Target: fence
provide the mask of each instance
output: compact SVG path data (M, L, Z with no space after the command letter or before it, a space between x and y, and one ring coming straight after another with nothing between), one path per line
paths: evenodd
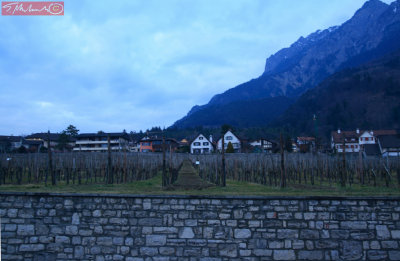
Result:
M396 181L400 185L400 158L363 158L357 155L341 155L311 154L289 153L284 156L283 169L281 156L276 154L225 154L226 167L225 171L228 179L251 182L271 186L280 186L283 177L286 184L308 184L315 185L341 183L342 185L349 184L367 184L377 186L393 186ZM130 153L120 152L111 154L111 161L108 165L108 153L53 153L50 162L48 154L0 154L0 184L19 184L47 182L53 175L57 182L64 182L68 184L87 184L107 182L112 174L112 183L124 183L152 178L162 171L163 163L162 154L154 153ZM174 178L183 160L189 158L192 162L199 161L198 170L200 176L204 179L213 183L219 184L222 173L222 158L221 154L199 155L194 155L174 153L166 153L166 174L170 180ZM52 162L51 169L49 163Z

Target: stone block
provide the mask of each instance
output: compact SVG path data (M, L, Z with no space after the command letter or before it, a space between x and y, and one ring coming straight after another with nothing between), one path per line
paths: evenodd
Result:
M35 233L34 225L18 225L17 228L17 235L22 236L27 236L34 235Z
M84 247L82 246L76 246L74 249L74 258L78 259L82 259L83 258L85 253L84 252Z
M400 251L389 251L389 259L392 260L400 260Z
M342 241L341 244L341 254L343 259L348 260L356 260L361 259L363 255L362 242L358 241Z
M358 230L363 229L367 229L367 222L363 221L343 221L339 223L342 229Z
M273 256L274 260L296 260L296 258L294 250L274 250L273 252Z
M397 241L382 241L381 244L382 244L382 248L385 249L398 249L399 246Z
M377 225L376 228L377 239L379 240L383 240L391 238L390 237L390 233L386 225Z
M193 229L190 227L183 227L185 228L181 228L179 232L179 238L189 239L190 238L194 238L195 234L194 236Z
M22 252L32 252L43 251L45 249L44 244L22 244L21 246L20 244L19 251Z
M301 230L300 234L300 238L303 239L319 239L319 231L317 230Z
M393 239L400 239L400 230L392 230L391 233Z
M56 236L55 239L55 243L66 244L70 244L70 238L66 236Z
M219 245L219 255L223 257L228 257L232 258L237 257L237 245L235 244L222 244L224 245Z
M323 260L323 251L309 251L301 250L303 251L299 251L298 256L298 260Z
M284 248L284 242L282 241L269 241L268 244L269 248L274 249L279 249Z
M386 251L376 250L371 250L367 251L367 256L368 260L387 260L387 253Z
M243 239L252 237L251 236L251 231L248 229L235 229L234 232L234 237L238 239Z
M78 233L78 227L75 225L69 225L71 226L66 226L66 227L65 231L66 235L77 235Z
M75 225L79 225L80 223L80 218L78 213L74 213L72 216L72 224Z
M166 236L164 235L147 235L146 238L146 246L164 246L166 243Z
M143 218L139 219L139 222L138 222L140 226L162 226L162 219L160 218Z
M160 254L163 255L168 255L166 256L173 255L175 252L175 248L171 247L160 247L159 250Z
M298 232L297 230L289 229L278 229L277 232L277 238L280 239L297 239L298 237Z

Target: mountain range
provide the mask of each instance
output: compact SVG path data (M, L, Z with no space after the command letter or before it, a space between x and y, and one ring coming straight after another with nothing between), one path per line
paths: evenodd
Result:
M299 108L299 103L304 104L304 95L316 95L320 92L310 94L306 91L316 88L322 89L333 84L325 83L330 76L349 78L348 69L362 66L374 60L384 57L400 48L400 0L395 1L389 5L377 0L369 0L347 21L341 25L332 27L312 33L306 37L301 37L289 47L285 48L270 56L266 61L264 73L259 77L239 85L213 97L208 104L193 107L185 117L175 122L172 127L177 128L184 128L200 126L207 127L216 127L226 123L238 127L276 126L289 119L288 113L293 112L293 108ZM297 126L299 132L307 131L307 128L300 128L301 124L287 123L286 126ZM309 114L298 117L298 121L311 117ZM338 122L329 126L339 126L341 122ZM343 70L344 74L335 74ZM331 91L335 91L335 87L331 87ZM336 79L336 83L343 82ZM356 95L352 99L359 99ZM314 114L318 111L313 112L306 112ZM398 84L395 88L399 88Z

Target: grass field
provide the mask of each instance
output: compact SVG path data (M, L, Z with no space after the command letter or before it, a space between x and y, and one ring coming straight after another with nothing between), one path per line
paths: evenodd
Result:
M10 185L0 185L0 192L12 191L25 192L74 193L107 193L130 194L142 194L163 195L161 194L176 195L247 195L270 196L400 196L400 188L394 185L388 188L384 187L378 187L354 185L350 187L343 188L336 184L329 186L329 184L317 185L312 186L311 184L293 185L283 189L251 183L227 180L227 187L213 187L201 190L163 190L161 186L161 174L150 180L131 182L133 183L108 185L102 184L78 185L68 185L61 183L55 186L40 184Z

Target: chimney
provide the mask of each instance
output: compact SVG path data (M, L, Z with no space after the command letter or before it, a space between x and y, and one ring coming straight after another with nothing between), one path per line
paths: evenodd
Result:
M340 127L337 131L338 134L342 133L341 132Z
M209 140L212 144L213 140L212 135L209 136Z
M360 132L359 128L357 128L356 131L357 134L361 133Z

